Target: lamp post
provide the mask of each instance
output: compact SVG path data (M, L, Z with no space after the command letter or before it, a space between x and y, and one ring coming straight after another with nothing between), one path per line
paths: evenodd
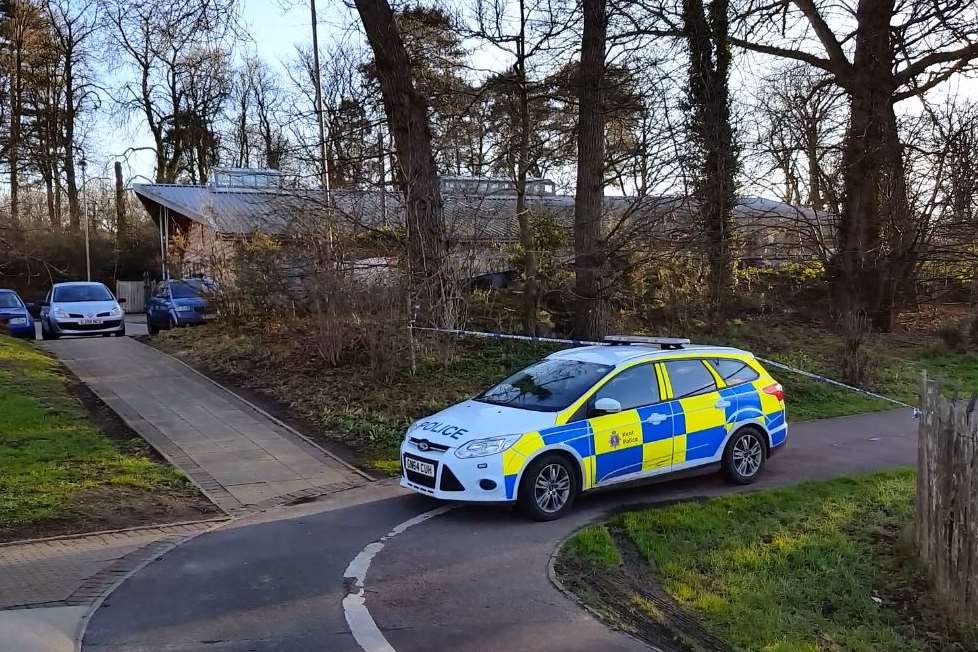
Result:
M88 198L89 192L86 187L87 182L86 175L87 162L83 154L79 164L82 174L82 188L84 193L83 208L85 216L84 225L84 235L86 268L86 280L91 282L91 267L90 254L89 231L89 205Z

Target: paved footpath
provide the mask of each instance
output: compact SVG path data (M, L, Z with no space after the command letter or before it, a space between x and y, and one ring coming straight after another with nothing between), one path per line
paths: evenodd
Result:
M287 501L299 495L320 495L362 484L368 479L345 463L314 446L174 358L130 338L78 338L46 343L44 347L55 354L112 409L178 468L184 471L214 503L230 514L239 514Z

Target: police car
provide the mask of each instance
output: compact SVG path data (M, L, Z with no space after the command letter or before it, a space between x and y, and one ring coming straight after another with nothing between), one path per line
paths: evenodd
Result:
M534 520L552 520L565 515L580 492L718 463L731 481L745 485L757 479L768 456L788 439L783 388L749 352L733 348L689 345L685 339L609 336L607 345L586 346L555 352L474 397L411 425L401 446L402 486L436 498L463 501L514 502Z

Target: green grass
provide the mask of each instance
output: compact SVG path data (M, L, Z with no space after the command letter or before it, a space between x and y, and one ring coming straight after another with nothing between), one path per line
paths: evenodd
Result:
M730 643L735 649L774 652L815 652L819 650L886 651L931 649L925 632L902 621L900 612L886 601L886 587L903 580L892 575L910 572L897 553L899 534L911 520L914 474L907 470L800 485L794 488L760 492L621 514L612 521L654 565L664 589L682 608L699 616L709 631ZM578 549L593 550L594 544L570 540ZM605 559L611 556L601 543L595 556Z
M69 393L64 375L58 363L30 344L0 335L0 532L53 519L70 518L87 492L104 486L121 486L151 490L163 488L185 488L187 484L183 476L170 467L156 463L145 455L147 448L141 439L125 443L114 443L89 421L86 411L79 401Z
M582 561L601 568L616 568L622 564L622 558L607 528L602 525L593 525L584 528L573 535L566 543L563 549L564 553L574 560Z

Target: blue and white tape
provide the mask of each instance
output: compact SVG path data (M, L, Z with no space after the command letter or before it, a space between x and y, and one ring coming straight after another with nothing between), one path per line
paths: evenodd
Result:
M443 329L411 326L413 330L439 333L459 336L497 339L564 344L574 346L610 345L610 342L603 342L531 336L452 329ZM754 356L766 365L840 387L847 390L859 393L900 406L913 409L915 418L920 415L917 407L895 399L835 380L831 378L796 368L779 362Z

